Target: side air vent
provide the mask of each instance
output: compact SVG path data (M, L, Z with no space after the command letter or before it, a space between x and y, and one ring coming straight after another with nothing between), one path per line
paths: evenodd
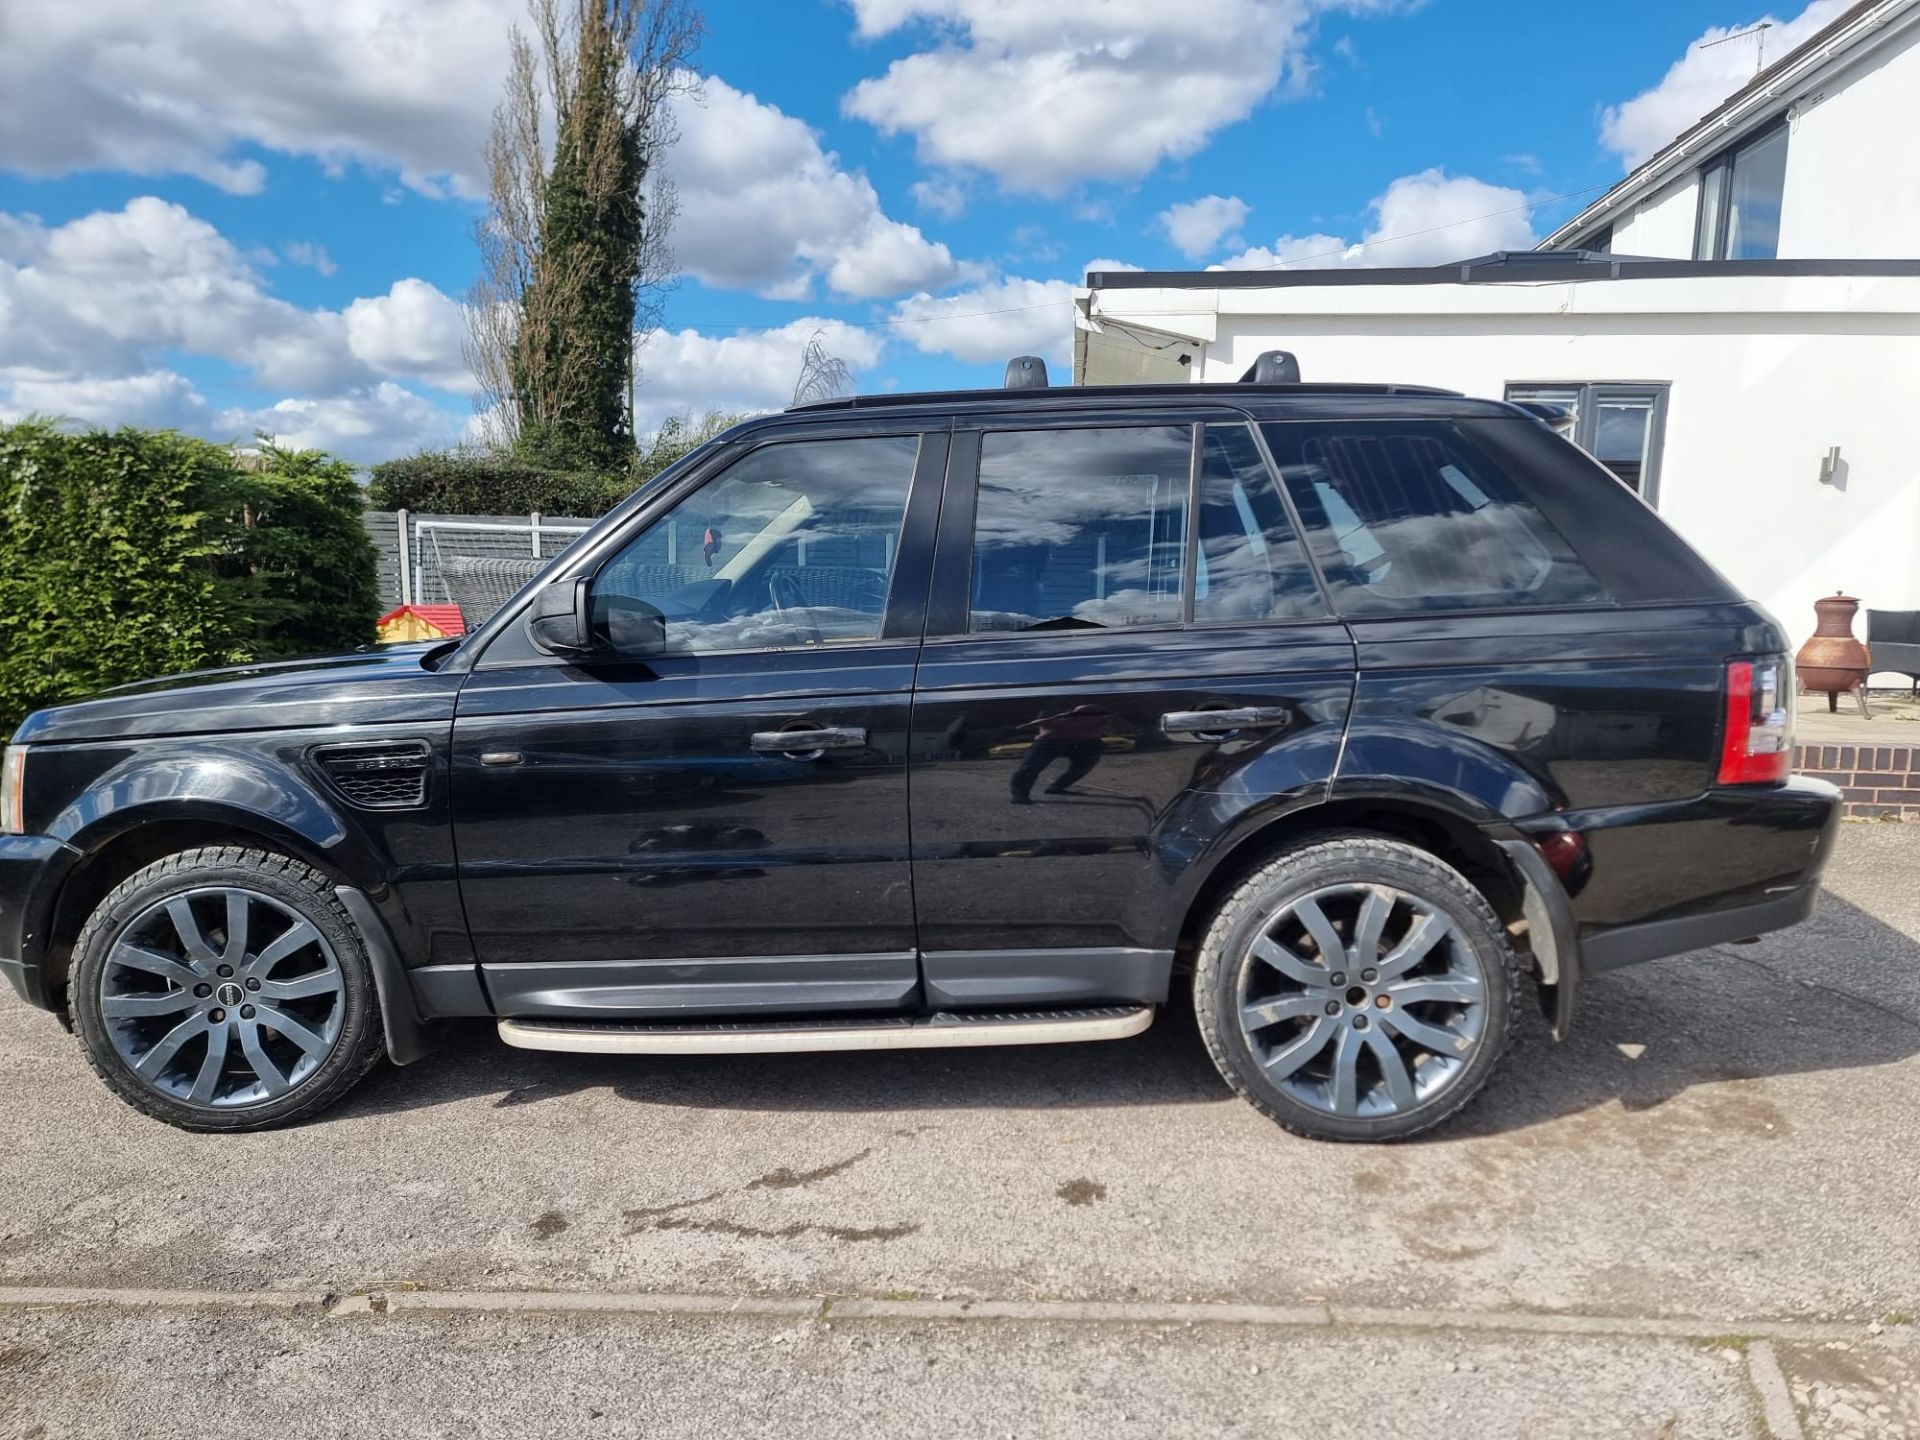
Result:
M359 808L383 810L411 808L425 804L429 758L428 748L423 741L405 741L332 746L314 752L315 758L336 789L352 804Z

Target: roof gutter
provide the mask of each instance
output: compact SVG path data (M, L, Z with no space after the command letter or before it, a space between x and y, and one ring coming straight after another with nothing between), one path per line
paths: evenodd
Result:
M1707 149L1718 150L1731 134L1742 130L1784 94L1799 90L1842 53L1852 50L1876 32L1890 27L1903 18L1920 18L1914 7L1920 0L1881 0L1878 5L1849 24L1825 44L1778 66L1764 87L1722 105L1654 155L1613 188L1539 243L1536 249L1554 249L1607 214L1618 211L1680 170L1684 162Z

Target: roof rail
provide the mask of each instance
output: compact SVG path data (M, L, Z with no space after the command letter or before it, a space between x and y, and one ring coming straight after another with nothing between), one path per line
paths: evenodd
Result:
M1301 373L1297 359L1291 352L1272 350L1258 354L1253 364L1240 378L1240 383L1275 384L1301 384Z
M1009 390L1026 389L1044 389L1049 387L1048 373L1044 360L1036 356L1025 355L1015 357L1008 362L1002 387Z
M979 407L1010 404L1059 406L1151 400L1179 405L1211 400L1232 403L1248 400L1257 388L1249 384L1230 382L1176 382L1062 386L1053 388L983 389L867 394L807 402L788 407L790 412L815 412L829 410L860 410L927 405ZM1384 396L1462 398L1461 392L1427 386L1392 383L1320 382L1261 387L1271 393L1304 399L1316 396Z

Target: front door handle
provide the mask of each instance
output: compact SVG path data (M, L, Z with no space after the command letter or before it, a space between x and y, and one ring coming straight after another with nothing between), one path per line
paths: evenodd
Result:
M1203 740L1245 730L1282 728L1291 722L1292 711L1285 707L1247 707L1243 708L1169 712L1161 717L1160 728L1169 738Z
M859 727L822 727L761 732L751 734L750 747L755 753L790 755L815 755L826 751L865 748L868 742L867 731Z

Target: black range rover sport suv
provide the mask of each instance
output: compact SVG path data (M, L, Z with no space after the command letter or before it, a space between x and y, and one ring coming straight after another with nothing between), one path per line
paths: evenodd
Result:
M1190 987L1204 1041L1229 1084L1287 1129L1327 1139L1400 1139L1456 1113L1487 1081L1529 996L1564 1036L1583 987L1612 968L1789 925L1810 913L1837 821L1837 791L1788 774L1791 674L1786 637L1607 472L1522 409L1413 386L1268 383L1265 360L1244 384L1054 389L1017 361L1008 390L840 399L741 424L619 506L464 640L161 679L33 714L12 738L0 787L0 968L23 998L67 1018L104 1081L140 1110L194 1130L250 1130L315 1114L382 1060L416 1061L450 1018L489 1016L510 1045L611 1055L911 1048L1113 1040L1143 1030L1175 987Z

